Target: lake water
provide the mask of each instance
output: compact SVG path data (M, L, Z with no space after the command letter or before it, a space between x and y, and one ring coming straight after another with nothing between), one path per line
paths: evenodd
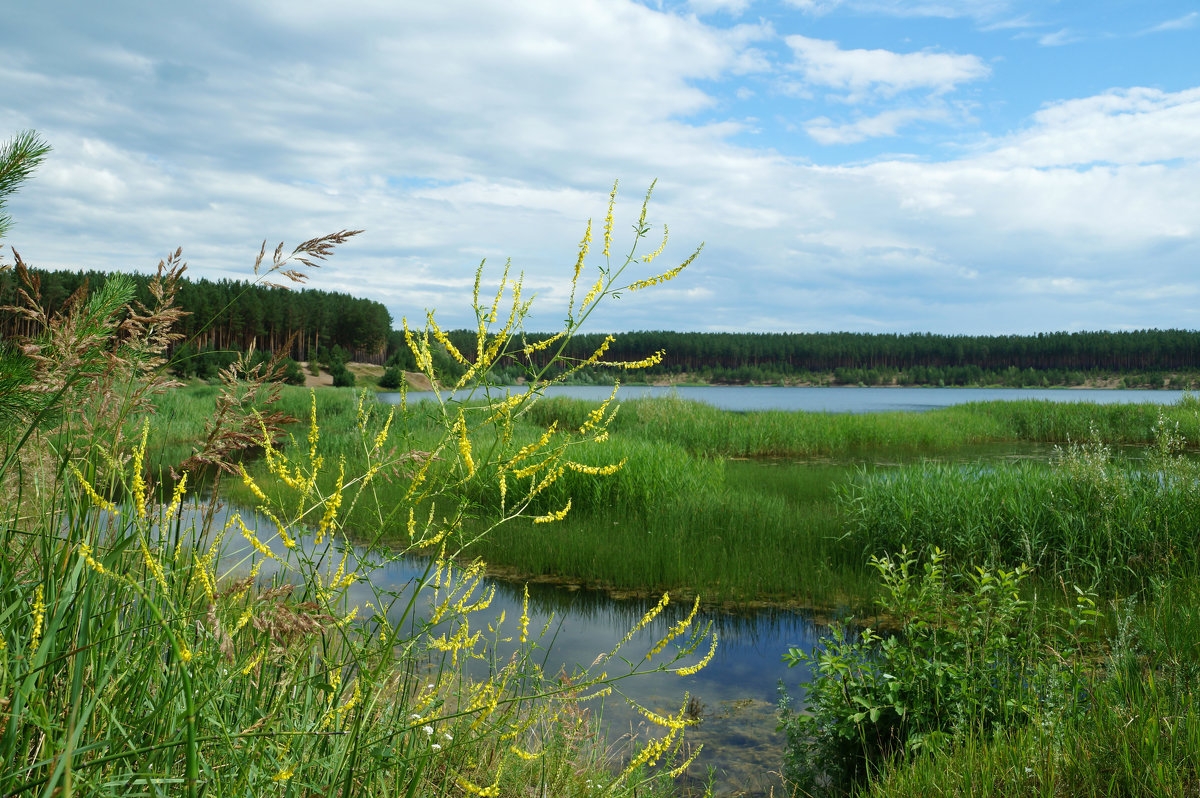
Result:
M853 413L896 411L924 411L963 403L1028 399L1066 402L1174 404L1186 393L1176 390L1054 389L899 387L824 387L728 386L664 387L631 385L621 387L619 397L623 399L676 396L682 399L702 402L725 410L740 411L774 410ZM611 394L611 386L553 386L544 390L547 397L562 396L601 402ZM430 392L408 392L408 401L413 402L434 398ZM378 395L380 401L398 404L400 393L384 392ZM521 387L513 386L499 391L520 391Z

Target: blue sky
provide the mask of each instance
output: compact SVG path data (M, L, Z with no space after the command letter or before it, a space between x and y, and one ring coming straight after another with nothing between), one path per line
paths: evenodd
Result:
M39 3L16 0L0 30L0 136L33 127L55 148L46 164L8 207L17 222L6 241L36 266L147 271L181 245L194 276L246 278L262 240L294 242L344 228L365 228L310 284L384 301L395 317L419 321L433 307L446 326L468 326L474 268L486 257L494 281L508 257L537 296L531 329L554 329L564 314L575 250L588 217L602 221L609 187L619 177L618 243L651 179L659 180L649 221L671 225L666 259L681 261L703 240L704 254L673 283L623 297L594 316L593 329L993 333L1200 326L1200 4L1189 2L978 0L549 0L317 3L302 0L184 4L124 1Z

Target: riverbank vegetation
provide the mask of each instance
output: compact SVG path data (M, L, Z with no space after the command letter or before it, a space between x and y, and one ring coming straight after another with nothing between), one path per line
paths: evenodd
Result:
M5 794L86 795L666 795L695 754L684 741L688 696L673 710L636 708L659 732L620 750L608 750L583 704L639 671L695 672L711 657L717 642L689 616L667 629L652 623L669 599L665 596L619 643L587 665L557 674L542 672L546 631L530 627L528 613L506 620L487 611L494 592L480 585L484 566L455 547L463 499L488 480L504 484L501 522L529 514L540 488L604 434L607 418L599 415L585 430L552 432L525 446L514 441L511 421L538 397L438 403L410 427L408 413L358 400L348 412L348 434L335 445L356 455L352 463L324 448L337 421L323 416L310 393L296 437L285 436L290 418L274 403L273 365L236 361L222 372L222 384L187 397L205 403L205 413L180 412L164 365L181 311L174 303L184 265L176 252L149 283L150 303L137 302L135 281L113 276L54 315L39 304L38 278L18 259L12 271L21 286L15 311L36 334L0 350L0 763L0 791ZM643 279L632 273L636 250L610 263L611 201L602 264L593 289L570 308L565 341L602 298L671 278L679 269ZM519 284L504 275L492 301L475 294L480 340L504 352L528 308ZM254 266L260 278L298 275L352 236L345 232L311 240ZM346 520L369 506L377 528L398 517L408 531L403 547L350 546ZM408 551L428 552L427 568L406 591L372 585L371 574ZM46 149L31 135L0 153L0 177L36 163ZM413 355L427 371L440 330L430 315L428 328L409 335ZM406 502L385 508L369 500L383 481L405 485ZM251 493L253 509L221 506L233 481ZM242 468L253 457L266 469L262 484ZM584 237L574 278L580 280L591 236ZM565 509L554 508L534 520L553 523ZM463 363L467 371L488 369L487 358ZM634 244L649 232L642 213ZM468 661L487 663L480 674L467 669Z

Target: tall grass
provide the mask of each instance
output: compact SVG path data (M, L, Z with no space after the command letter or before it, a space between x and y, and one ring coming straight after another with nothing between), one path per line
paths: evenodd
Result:
M1200 528L1200 463L1177 453L1183 438L1164 442L1145 460L1115 459L1109 447L1095 437L1090 443L1067 446L1049 463L1022 462L994 465L929 463L860 473L853 481L839 486L839 505L846 519L848 540L870 554L941 547L958 561L1014 567L1021 563L1052 579L1060 577L1102 587L1145 587L1149 577L1194 571L1200 564L1196 541ZM1161 435L1169 435L1165 415L1157 423Z
M1031 400L970 403L917 413L895 412L860 414L777 411L727 412L702 403L673 398L640 398L624 402L612 426L613 431L678 444L694 454L733 457L806 457L840 455L865 450L932 452L992 442L1066 443L1086 440L1094 429L1102 440L1113 445L1147 445L1153 442L1160 411L1189 440L1200 441L1200 403L1190 398L1167 408L1145 404L1119 404L1065 403ZM539 404L528 416L543 428L556 421L567 426L578 423L589 410L586 401L557 397Z

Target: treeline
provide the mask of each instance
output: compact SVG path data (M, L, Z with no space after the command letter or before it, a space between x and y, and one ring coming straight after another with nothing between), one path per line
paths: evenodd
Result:
M716 383L767 383L795 381L838 384L961 385L1070 385L1116 377L1129 387L1189 387L1200 378L1200 332L1184 330L1143 330L1123 332L1065 332L996 336L951 336L930 334L814 333L687 333L660 331L621 333L609 347L605 359L637 361L663 349L662 363L639 374L651 379L685 375L697 381ZM585 358L603 342L604 334L580 335L567 346L570 357ZM473 352L474 332L460 331L451 335L456 346ZM507 371L518 372L515 361ZM531 335L532 341L546 336Z
M311 289L294 290L257 286L239 280L183 279L180 285L176 304L189 313L175 326L184 336L183 352L177 351L174 359L185 364L205 363L229 353L248 350L252 345L259 351L284 354L298 361L320 359L325 351L338 349L349 360L381 364L386 360L393 325L389 311L381 303L344 294ZM67 299L82 285L93 291L103 285L108 274L98 271L57 271L29 269L40 282L39 301L52 314L61 310ZM11 312L0 310L0 338L37 334L30 322ZM14 271L0 272L0 308L18 304L18 279ZM140 301L150 305L149 275L134 275Z

